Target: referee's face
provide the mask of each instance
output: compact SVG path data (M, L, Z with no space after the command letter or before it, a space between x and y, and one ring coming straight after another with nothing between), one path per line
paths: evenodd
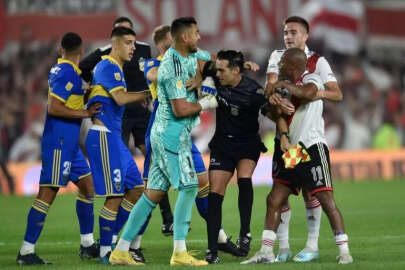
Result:
M236 80L239 73L237 68L230 68L229 66L229 62L230 61L226 60L217 59L216 62L216 75L218 78L221 85L226 86L233 85Z

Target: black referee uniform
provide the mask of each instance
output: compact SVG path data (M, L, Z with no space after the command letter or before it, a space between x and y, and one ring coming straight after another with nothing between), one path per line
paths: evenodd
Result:
M204 70L204 75L213 77L217 91L217 96L218 106L216 110L216 129L214 135L209 144L210 151L210 160L209 171L216 170L228 171L233 173L241 159L250 159L257 163L261 152L267 151L258 133L259 128L258 115L261 108L265 103L264 90L257 82L243 75L239 84L235 87L221 85L215 76L215 71L210 71L208 67L213 65L207 63ZM246 256L250 248L250 224L253 195L252 183L250 178L238 178L239 194L238 203L239 207L241 227L238 242L238 248L241 252L239 256ZM221 213L223 197L215 193L210 193L209 198L208 239L208 246L209 252L206 259L212 261L217 254L218 250L217 242L218 234L221 224ZM215 181L215 179L210 179L210 181Z
M141 145L145 145L145 135L149 119L151 113L148 108L139 103L130 103L125 105L125 109L122 124L122 138L125 144L128 146L131 133L132 133L134 139L134 143L136 147L140 148ZM123 70L127 86L127 92L135 92L149 89L143 73L139 67L139 60L151 58L151 48L147 43L136 41L136 49L132 58L131 61L124 63ZM111 51L111 45L103 47L99 48L86 57L80 62L79 67L82 71L81 77L82 75L83 80L91 84L92 80L92 72L97 63L101 60L101 56L109 54Z

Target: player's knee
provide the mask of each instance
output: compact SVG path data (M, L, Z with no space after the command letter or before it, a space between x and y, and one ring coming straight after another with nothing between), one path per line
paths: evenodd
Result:
M51 205L59 189L58 187L40 187L37 197L37 199L38 199Z
M144 191L144 187L142 186L129 190L127 190L124 197L133 204L137 202L138 200L142 195Z
M198 187L189 187L191 188L187 188L179 190L179 192L188 197L192 199L196 199L195 198L197 195L198 191Z
M332 213L330 212L336 211L337 208L332 193L328 191L323 191L325 192L320 192L316 193L315 197L318 199L321 205L323 210L327 213Z
M198 175L198 184L199 188L205 187L208 183L209 182L208 179L208 175L207 173L203 173L205 174Z
M79 190L79 193L87 197L93 197L94 195L94 187L93 182L91 177L87 177L79 181L79 184L77 185Z

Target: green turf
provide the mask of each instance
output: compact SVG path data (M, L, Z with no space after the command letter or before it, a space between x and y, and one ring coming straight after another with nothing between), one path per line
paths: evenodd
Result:
M350 248L355 261L354 265L342 266L336 264L337 249L326 217L323 215L320 237L320 261L304 264L293 263L251 266L242 266L238 263L242 260L220 254L221 264L204 268L227 269L271 268L277 269L405 269L405 188L405 179L391 182L382 181L355 183L350 182L342 183L336 183L335 190L336 200L343 214L350 241ZM76 198L72 195L64 195L57 198L49 213L45 226L36 248L37 253L43 258L54 263L48 269L109 269L110 266L99 265L95 260L89 261L81 261L77 255L79 243L78 228L74 205ZM20 269L15 262L16 256L21 244L26 224L26 216L34 198L26 197L0 196L0 217L0 269ZM156 269L167 268L171 253L172 245L172 238L163 236L160 231L161 218L159 212L155 211L149 229L145 234L143 243L144 253L148 261L147 269ZM293 211L290 229L290 243L293 251L298 252L305 244L306 230L305 211L301 198L292 198L291 202ZM253 249L250 256L259 248L265 210L265 198L270 187L256 187L252 221ZM237 206L237 188L233 186L228 189L223 208L223 221L225 229L228 235L237 237L239 228L239 220ZM194 208L192 224L192 229L189 235L188 248L201 251L197 257L203 258L206 247L206 231L205 224ZM96 216L101 205L102 199L96 199ZM96 238L98 234L98 223L96 218L95 226ZM176 197L173 191L170 195L172 203ZM23 267L32 269L40 267Z

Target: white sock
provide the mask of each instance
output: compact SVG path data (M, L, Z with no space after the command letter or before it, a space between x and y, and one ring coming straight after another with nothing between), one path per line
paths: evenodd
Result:
M281 214L281 221L277 231L277 238L279 242L279 249L289 249L289 224L291 216L291 211L289 207L281 209L282 213Z
M112 244L116 244L118 240L118 235L113 235L112 238Z
M90 234L81 234L80 237L81 238L80 242L83 247L88 247L94 244L94 242L93 233L88 233Z
M260 251L266 253L273 253L273 249L277 236L274 231L270 230L263 230L262 237L262 245Z
M35 244L30 243L26 241L23 241L20 251L20 252L21 255L25 255L33 253L35 253Z
M224 230L221 228L218 235L218 243L226 243L227 239L227 236Z
M133 249L139 249L141 246L142 235L137 235L133 240L130 245L130 248Z
M100 257L102 257L106 256L108 252L111 252L111 246L100 246Z
M339 255L349 254L348 238L347 234L340 234L335 236L335 240L336 244L339 249Z
M321 221L322 209L320 204L318 200L316 199L315 199L309 202L306 202L306 212L307 218L308 234L307 238L306 247L308 247L315 251L318 250L318 242L320 226Z
M186 244L185 240L174 240L174 252L179 253L177 252L182 252L187 250L186 248Z
M127 241L122 238L121 237L116 246L116 247L118 250L123 251L129 251L129 250L131 243L132 242Z

